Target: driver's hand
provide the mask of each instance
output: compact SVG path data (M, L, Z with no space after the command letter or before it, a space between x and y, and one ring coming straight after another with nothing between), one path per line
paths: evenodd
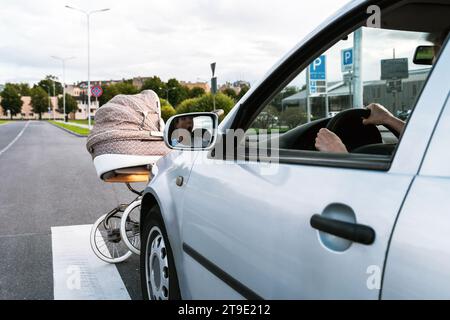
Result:
M363 124L366 125L372 124L375 125L383 125L388 123L393 117L392 113L391 113L383 106L379 104L375 103L372 103L366 107L371 111L370 115L367 119L363 119Z
M348 153L347 149L339 137L335 133L325 128L321 128L318 133L315 142L315 146L318 150L323 152L338 153Z

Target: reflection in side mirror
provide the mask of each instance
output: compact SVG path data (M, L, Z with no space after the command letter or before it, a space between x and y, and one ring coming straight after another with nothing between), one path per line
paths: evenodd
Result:
M432 65L437 54L439 49L437 46L418 46L415 51L414 56L413 63L419 65Z
M177 115L170 118L167 123L164 134L164 139L167 146L172 149L185 150L208 150L212 148L216 139L218 123L218 116L216 113L202 112L190 113Z

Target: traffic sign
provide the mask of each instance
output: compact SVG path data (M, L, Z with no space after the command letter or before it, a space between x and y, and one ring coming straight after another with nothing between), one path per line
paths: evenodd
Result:
M327 56L323 55L314 60L310 65L309 68L310 76L310 80L325 80L326 78L326 57Z
M387 93L394 93L401 92L402 90L402 81L401 79L399 80L388 80L386 84L387 88Z
M91 88L91 92L93 96L98 98L99 97L103 94L103 89L99 86L94 86Z
M313 61L310 65L308 71L309 75L308 90L308 94L311 96L315 96L323 94L326 94L327 90L326 83L326 56L322 55Z
M396 59L387 59L381 60L381 80L394 80L399 79L408 78L409 74L408 69L408 58L398 58Z
M341 50L341 71L344 73L352 70L353 68L353 48L349 48Z

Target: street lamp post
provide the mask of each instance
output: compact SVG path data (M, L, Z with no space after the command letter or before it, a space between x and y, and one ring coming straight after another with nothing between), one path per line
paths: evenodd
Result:
M104 12L110 10L109 8L100 9L100 10L87 11L77 8L66 5L66 8L78 11L86 15L87 21L87 50L88 58L87 64L88 64L87 68L88 74L88 86L87 90L88 98L88 124L89 130L91 127L91 119L90 115L91 105L91 95L90 74L90 15L95 13Z
M56 56L50 56L53 58L62 62L63 74L63 106L64 122L66 122L66 105L65 101L66 97L65 92L65 85L66 87L65 80L65 62L68 60L74 59L74 57L66 57L64 58Z

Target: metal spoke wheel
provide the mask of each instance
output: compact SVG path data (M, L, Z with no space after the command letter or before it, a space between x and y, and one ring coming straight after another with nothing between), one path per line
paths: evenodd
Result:
M129 258L133 254L124 243L120 233L120 225L122 214L120 211L112 216L106 221L107 214L100 217L94 224L91 229L90 240L91 248L98 258L109 263L119 263Z
M134 253L138 255L140 254L140 213L141 199L139 199L130 204L125 210L121 219L120 232L123 240L128 249Z

